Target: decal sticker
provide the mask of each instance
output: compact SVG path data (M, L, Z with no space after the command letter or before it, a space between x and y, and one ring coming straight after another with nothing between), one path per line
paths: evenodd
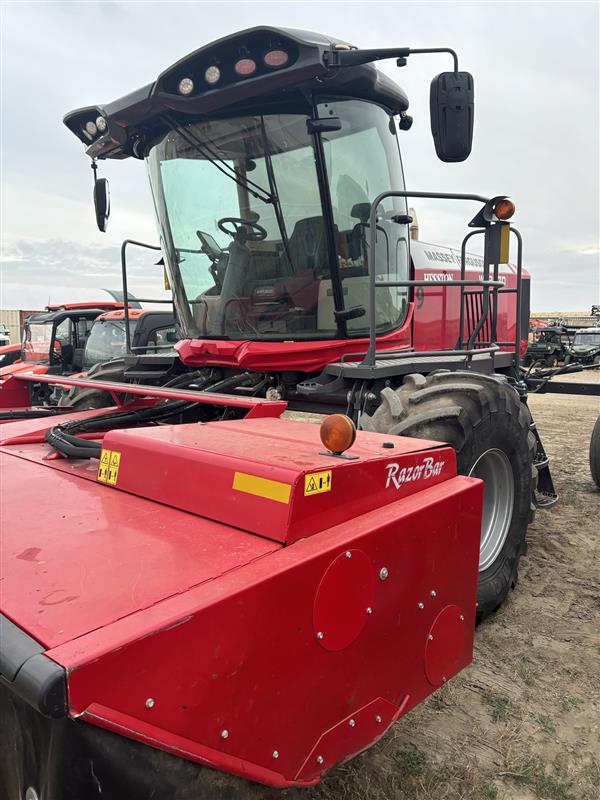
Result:
M102 449L99 464L97 477L98 481L106 483L113 486L117 484L121 456L121 452Z
M304 495L307 496L331 491L332 481L332 470L328 470L305 475Z
M240 472L235 472L232 487L234 490L254 495L281 503L288 504L292 488L290 484Z
M385 486L386 489L392 486L398 489L405 483L420 480L426 480L432 477L436 477L440 475L445 463L443 460L437 460L429 456L424 458L422 463L407 467L400 468L400 464L396 463L390 463L386 464L387 475Z

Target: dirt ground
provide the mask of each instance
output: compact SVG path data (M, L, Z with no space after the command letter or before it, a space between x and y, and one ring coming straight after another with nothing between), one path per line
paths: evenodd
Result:
M600 491L596 489L589 474L588 453L591 431L600 409L598 398L551 395L531 396L530 405L551 462L553 478L561 500L551 509L538 512L528 534L529 552L521 561L519 584L502 609L477 630L474 664L405 717L372 749L332 771L317 788L304 793L287 792L287 800L508 800L599 800L600 788Z

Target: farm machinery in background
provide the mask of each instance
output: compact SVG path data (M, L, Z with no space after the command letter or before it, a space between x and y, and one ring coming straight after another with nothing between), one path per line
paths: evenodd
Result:
M571 344L568 348L565 361L570 364L575 363L586 365L600 365L600 327L586 327L577 329L574 333L573 339Z
M71 409L100 408L114 402L111 394L91 388L68 388L56 383L32 383L25 406L22 399L15 401L11 376L22 373L60 377L73 376L89 379L100 378L104 381L121 380L125 375L124 356L127 350L127 334L125 326L127 321L131 343L139 352L150 353L172 351L176 340L173 313L129 307L126 318L123 304L118 302L101 302L47 307L46 312L31 315L25 322L23 340L18 351L20 358L8 366L0 368L0 421L4 422L26 417L47 415L64 411L64 407Z
M558 326L536 328L534 335L534 340L528 344L527 350L522 362L525 367L549 367L554 368L564 361L569 351L570 338L566 329Z
M125 306L125 379L115 382L19 372L5 383L25 407L34 383L110 392L117 406L3 425L1 444L10 501L4 503L3 655L0 664L0 702L12 743L0 753L0 787L48 799L71 796L186 798L251 797L256 789L232 776L278 787L313 785L331 767L370 746L399 718L470 662L475 623L497 610L514 586L535 507L556 501L546 455L527 405L528 387L547 392L551 376L529 378L519 365L527 347L530 278L522 267L522 237L510 222L516 208L508 197L409 191L404 187L398 142L411 127L407 96L372 63L393 57L400 68L420 54L445 52L455 67L431 82L431 123L436 151L442 162L462 162L471 150L474 111L473 80L449 48L363 50L318 34L259 26L211 43L177 62L147 86L110 104L79 109L64 118L92 159L96 218L105 231L109 211L107 181L97 176L99 159L146 159L180 341L176 357L134 351ZM476 204L470 230L457 250L411 241L407 198L421 197ZM328 414L321 427L279 418L284 408ZM125 295L127 275L124 243L122 257ZM480 240L483 256L469 252Z
M88 303L56 305L48 306L45 311L30 315L25 321L22 342L7 359L8 363L0 362L0 397L7 379L19 372L33 372L38 374L67 375L81 371L83 364L83 354L94 320L106 310L122 308L122 304L115 302ZM47 402L50 392L49 388L44 386L40 395L33 391L28 406ZM17 353L19 358L12 360L12 356Z

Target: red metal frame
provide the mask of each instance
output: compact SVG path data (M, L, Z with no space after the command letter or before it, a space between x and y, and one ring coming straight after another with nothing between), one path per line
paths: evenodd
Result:
M148 385L109 381L104 381L80 378L34 374L29 371L12 376L15 381L27 383L45 383L55 385L76 386L107 391L113 395L118 392L139 397L153 397L159 399L171 399L188 400L199 403L220 406L224 406L250 409L247 417L280 416L287 406L286 401L274 401L263 398L247 397L182 389L166 388Z

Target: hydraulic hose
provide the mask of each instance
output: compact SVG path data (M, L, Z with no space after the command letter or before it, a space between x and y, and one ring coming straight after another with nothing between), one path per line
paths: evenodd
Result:
M179 400L138 410L123 411L100 415L80 420L75 420L54 426L46 432L45 438L49 445L68 458L99 458L102 447L101 443L84 439L74 435L76 433L89 433L104 430L137 425L141 423L156 422L180 412L195 404L186 400Z

